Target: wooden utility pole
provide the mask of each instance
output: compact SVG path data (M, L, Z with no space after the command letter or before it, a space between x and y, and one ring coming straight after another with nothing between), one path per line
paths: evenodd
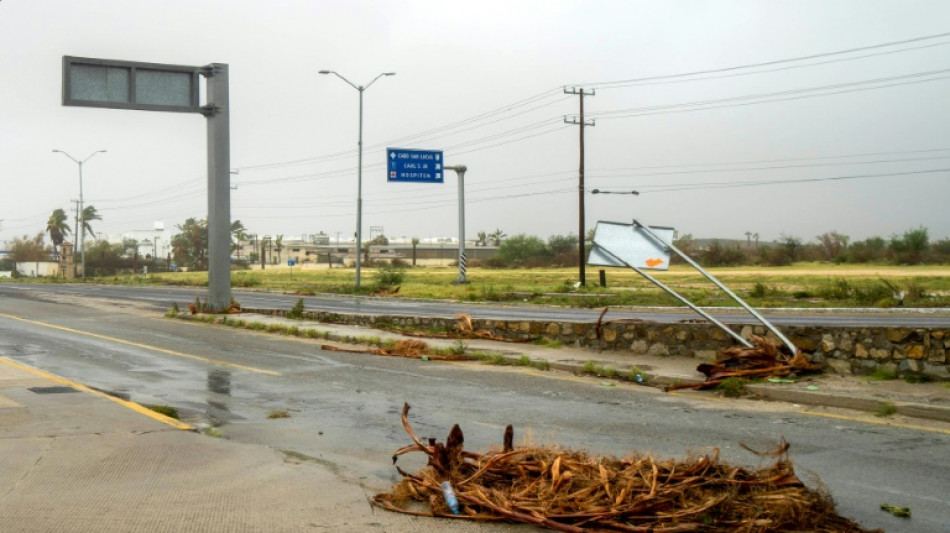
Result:
M585 163L584 130L585 126L595 126L594 120L584 121L584 95L592 96L596 93L593 89L586 91L581 87L564 87L564 94L579 94L579 115L575 117L564 117L564 123L579 125L579 180L578 184L579 216L579 281L581 286L586 285L585 226L585 188L584 181Z

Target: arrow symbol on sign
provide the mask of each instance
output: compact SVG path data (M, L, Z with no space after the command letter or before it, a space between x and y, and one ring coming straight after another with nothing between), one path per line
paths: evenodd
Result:
M649 267L655 267L661 264L663 264L664 260L657 258L653 259L647 259L645 264Z

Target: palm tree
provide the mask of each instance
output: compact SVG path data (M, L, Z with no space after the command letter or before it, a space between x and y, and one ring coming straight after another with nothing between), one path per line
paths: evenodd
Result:
M420 242L420 239L418 237L414 237L411 239L412 249L412 265L416 267L416 252L417 246Z
M54 251L58 252L58 248L64 240L66 235L70 233L70 229L67 222L68 218L63 208L58 208L53 211L47 223L46 230L49 234L54 246Z
M477 239L474 246L486 246L487 244L488 235L485 231L481 231L477 233Z
M501 229L497 229L487 237L491 238L493 241L493 246L500 246L501 242L503 238L508 237Z
M247 237L246 229L240 220L236 220L231 223L230 232L232 237L231 250L233 252L237 251L238 259L240 258L240 251L239 251L241 244Z
M90 221L98 220L102 220L101 216L93 205L88 205L83 208L80 223L86 234L94 235L94 233Z

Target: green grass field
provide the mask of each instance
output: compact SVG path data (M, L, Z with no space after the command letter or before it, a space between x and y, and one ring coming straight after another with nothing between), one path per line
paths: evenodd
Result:
M894 293L903 293L903 305L909 307L947 307L950 303L950 266L866 266L800 263L785 267L714 268L709 271L738 295L757 307L893 307L902 304ZM451 285L457 277L456 267L429 267L409 268L401 273L401 282L389 286L379 283L394 273L373 268L363 268L361 293L369 294L400 287L394 297L447 299L461 301L528 302L583 307L624 306L680 306L678 302L631 270L606 268L607 288L599 287L598 268L588 267L586 287L574 289L578 274L577 269L468 269L468 285ZM232 272L232 286L302 294L332 293L355 294L355 272L354 268L322 269L295 268L292 274L287 267ZM670 271L651 273L658 279L702 306L732 306L734 302L693 269L675 265ZM97 278L86 280L97 283L202 286L207 284L207 273L190 272Z

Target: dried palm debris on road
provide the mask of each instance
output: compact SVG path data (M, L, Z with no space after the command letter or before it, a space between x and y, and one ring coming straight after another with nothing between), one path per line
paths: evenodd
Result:
M463 450L464 434L456 424L444 444L431 439L425 445L414 433L408 421L409 404L404 405L401 423L414 444L396 450L393 460L406 453L421 452L428 456L428 465L414 475L396 467L404 479L389 492L376 495L373 503L385 509L408 514L487 521L506 521L527 523L563 532L613 532L644 533L809 531L819 533L867 533L858 524L837 514L830 495L807 487L796 475L787 454L788 444L783 442L773 454L774 464L753 471L722 462L716 452L683 460L657 460L648 455L634 455L621 459L591 456L586 453L553 447L514 447L511 425L506 429L502 449L481 454ZM462 510L456 516L444 502L441 483L450 481Z
M535 340L534 337L526 338L514 338L498 336L487 330L475 330L470 315L463 313L456 315L456 328L452 331L428 331L415 329L411 326L406 325L386 324L378 323L376 327L411 337L439 338L444 339L478 339L512 343L529 343Z
M793 356L781 351L777 345L768 339L753 335L751 339L755 347L733 347L722 350L716 360L711 364L705 363L698 366L697 370L706 376L706 380L699 383L687 383L665 387L667 391L688 388L702 389L715 386L730 377L777 377L810 372L819 372L821 368L819 364L811 363L799 349Z
M474 357L461 354L443 354L433 353L432 349L425 342L412 339L397 341L391 348L367 348L363 349L345 348L327 344L319 346L324 350L351 353L360 353L377 355L402 357L416 359L421 359L424 357L429 360L452 361L466 361L473 360Z

